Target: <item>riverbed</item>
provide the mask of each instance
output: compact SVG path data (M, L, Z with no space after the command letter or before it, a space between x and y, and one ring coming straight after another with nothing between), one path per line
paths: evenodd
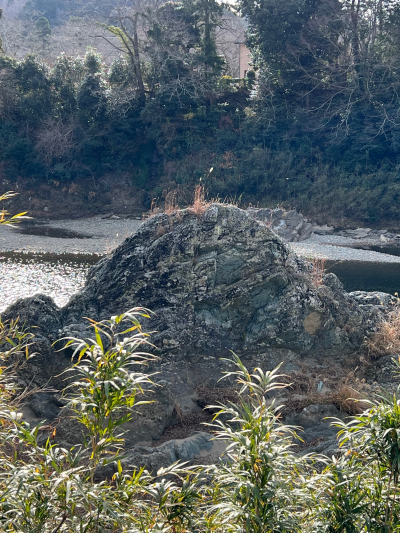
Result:
M137 230L143 221L136 219L113 218L107 219L98 216L84 219L51 221L41 220L32 221L11 228L7 226L0 226L0 251L30 253L75 254L91 254L104 255L109 253Z
M310 259L317 258L324 261L326 271L335 273L344 285L346 291L379 291L391 294L400 294L400 248L376 246L367 241L334 235L313 235L304 242L290 243L291 249L300 256ZM363 245L367 249L362 249Z
M395 249L382 247L373 246L374 249L362 249L363 243L366 247L371 248L369 241L363 242L363 240L333 235L312 235L308 240L300 242L290 243L290 246L294 252L303 257L318 258L322 258L331 261L341 261L381 263L400 263L400 257L392 254ZM390 253L385 253L386 250Z
M139 227L142 221L134 219L123 219L116 217L112 219L104 219L99 216L86 219L62 221L35 220L14 227L0 226L0 289L2 296L0 303L0 312L4 311L8 306L19 298L25 298L41 292L49 296L61 307L67 303L70 297L83 287L88 269L103 256L108 254Z

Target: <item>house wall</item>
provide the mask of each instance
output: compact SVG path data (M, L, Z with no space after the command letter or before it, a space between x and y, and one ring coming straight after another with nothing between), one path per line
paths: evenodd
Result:
M239 78L244 78L248 70L252 70L252 67L248 64L251 60L251 54L249 49L242 43L240 43L239 46Z

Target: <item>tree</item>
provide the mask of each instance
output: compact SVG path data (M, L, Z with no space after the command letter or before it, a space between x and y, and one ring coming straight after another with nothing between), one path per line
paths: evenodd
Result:
M52 113L53 105L52 89L49 77L49 68L32 55L28 55L22 62L16 64L15 71L17 86L20 92L19 107L18 111L22 119L28 123L37 124Z
M120 41L118 45L109 39L104 34L102 37L113 46L126 55L132 67L135 74L138 94L141 104L144 105L146 97L145 85L143 78L143 63L141 55L141 46L139 33L145 31L144 26L146 19L146 3L142 0L132 0L129 4L124 2L118 5L110 17L110 23L103 24L103 28L116 37Z
M3 44L2 39L0 34L0 53L4 53L3 46ZM3 8L0 8L0 21L3 18L4 12ZM13 4L14 0L7 0L7 5L9 6Z
M3 42L1 36L0 37L0 53L4 53L3 46ZM3 9L0 9L0 19L4 18L3 17Z
M216 28L222 25L222 19L224 4L220 3L215 0L183 0L183 5L188 12L194 17L196 28L200 31L201 39L200 47L202 60L206 77L221 73L225 66L223 58L218 54L216 45L215 32Z
M399 79L396 66L399 50L395 37L394 21L398 1L352 0L342 2L335 0L293 0L283 3L272 0L264 0L260 3L250 0L242 0L240 5L243 15L247 16L250 22L248 41L254 52L256 60L261 69L259 93L271 116L279 109L287 109L287 117L295 115L298 120L308 121L308 129L329 127L333 135L345 136L358 127L361 108L368 109L368 114L373 115L376 126L371 134L375 136L397 126L397 112L393 102L398 99Z
M167 105L170 109L183 108L191 105L195 107L204 97L207 92L212 90L209 77L205 76L204 62L201 50L202 46L201 32L196 24L197 20L182 4L167 3L155 10L148 12L148 22L147 39L144 45L144 52L149 64L146 74L146 83L149 89L149 96L157 98L161 105Z
M106 81L101 75L101 57L93 50L89 50L85 57L84 65L87 74L83 79L79 87L77 94L77 101L79 112L81 122L87 125L95 121L100 121L104 120L107 109Z
M54 95L55 118L60 119L64 119L73 115L77 109L77 94L78 88L82 81L86 73L85 66L85 60L80 58L74 58L62 53L56 60L51 73L51 79Z
M61 13L63 10L65 1L53 0L28 0L23 8L23 13L26 18L32 18L38 20L42 17L49 21L53 24L59 24L61 20Z
M47 18L43 16L37 19L35 24L38 37L44 42L46 42L51 34L52 34L52 30L50 26L50 24Z

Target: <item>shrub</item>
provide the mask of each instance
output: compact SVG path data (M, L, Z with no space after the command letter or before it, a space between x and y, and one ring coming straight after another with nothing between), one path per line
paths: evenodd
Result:
M93 322L95 341L68 340L67 346L74 343L78 361L73 367L77 380L69 387L71 407L75 410L77 418L86 428L88 439L83 445L68 451L51 443L50 437L43 447L37 442L42 423L32 429L16 411L12 404L2 411L3 429L1 436L0 520L3 531L39 532L68 531L115 531L125 523L131 523L127 514L127 506L134 494L141 489L146 476L142 469L129 478L123 477L120 462L112 487L104 483L94 483L94 473L100 464L104 465L112 461L117 461L121 439L118 429L123 422L130 419L137 396L150 381L149 377L134 370L134 366L148 362L148 357L134 351L147 342L137 320L140 310L133 310L120 316L98 323ZM117 327L127 323L128 327L117 333Z
M122 464L123 424L136 416L136 411L146 399L143 393L151 385L151 376L139 370L154 357L141 352L149 343L148 335L142 332L139 318L148 314L144 309L133 309L125 313L100 322L91 321L95 339L67 339L67 346L74 347L73 383L65 390L69 405L87 435L82 445L66 450L48 440L43 445L38 437L45 428L40 424L32 429L17 411L21 396L14 384L15 363L25 360L32 335L19 329L17 322L0 325L0 341L3 369L0 373L0 529L5 532L38 533L68 532L175 533L345 533L394 532L400 530L399 474L400 470L400 391L372 402L363 401L364 411L348 422L334 421L339 430L341 454L332 458L296 454L297 428L285 425L281 419L281 411L267 397L286 385L276 370L265 372L258 368L250 373L237 356L233 355L234 369L225 376L236 381L236 387L230 388L226 403L209 407L216 413L209 429L228 446L221 462L207 467L176 464L152 476L139 466L130 473L124 472ZM111 463L115 466L112 480L98 481L95 474Z
M400 387L391 395L379 395L376 402L369 402L369 408L360 415L355 416L349 423L338 422L334 424L340 429L339 436L341 446L347 446L347 461L346 466L350 480L359 479L358 499L352 511L356 511L360 515L357 522L358 528L348 531L387 531L388 533L400 530L400 499L399 490L400 458ZM348 495L343 494L342 505Z
M278 407L267 401L267 394L286 385L277 381L281 376L277 374L277 370L265 373L258 367L251 375L235 354L233 360L237 370L226 375L235 377L240 388L238 403L221 404L212 427L216 432L216 438L227 442L226 461L217 467L214 472L215 489L219 495L219 502L211 507L211 511L216 513L215 517L220 523L225 525L225 532L242 531L248 533L257 533L273 531L301 531L301 509L305 496L300 472L304 469L305 460L295 454L293 450L294 441L298 440L295 428L282 424Z

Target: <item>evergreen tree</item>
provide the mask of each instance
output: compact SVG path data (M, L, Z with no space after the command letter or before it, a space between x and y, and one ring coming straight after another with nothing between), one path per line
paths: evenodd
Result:
M200 47L200 56L204 66L204 71L207 76L222 72L224 68L224 60L217 52L217 48L215 38L215 29L222 24L221 18L223 14L224 4L220 3L215 0L183 0L183 5L186 11L194 16L194 22L195 26L199 31L201 36Z
M45 44L48 40L52 33L52 29L51 29L49 21L46 17L42 16L37 19L35 23L36 31L38 38Z

